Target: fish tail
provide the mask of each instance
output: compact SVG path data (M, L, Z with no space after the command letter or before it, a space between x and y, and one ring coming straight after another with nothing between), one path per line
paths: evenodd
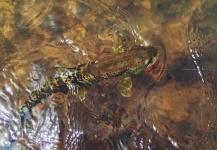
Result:
M52 91L50 86L50 82L49 80L45 82L43 86L42 86L40 90L36 90L32 91L29 97L27 102L25 102L25 103L21 108L21 116L25 116L25 114L31 111L31 109L39 103L41 103L44 99L50 95L51 95Z
M21 116L24 116L26 113L31 111L31 109L39 103L41 103L44 99L50 95L50 93L45 93L40 90L36 90L32 92L31 93L28 100L21 108Z
M35 103L31 100L29 99L21 108L20 115L21 113L21 117L25 117L26 114L30 112L31 112L32 107L34 107Z
M55 78L52 77L47 80L46 80L44 84L42 85L40 90L36 90L32 91L27 102L21 107L21 116L25 116L25 114L31 111L31 109L39 103L43 102L42 101L53 93L60 92L66 94L68 92L69 88L67 86L66 82L67 82L65 78L59 78L61 77Z

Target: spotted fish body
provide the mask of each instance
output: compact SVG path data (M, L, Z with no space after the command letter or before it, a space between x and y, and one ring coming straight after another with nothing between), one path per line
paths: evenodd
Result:
M53 75L42 85L41 89L31 92L29 99L21 108L21 114L24 114L37 104L47 97L53 93L58 92L67 93L70 85L72 85L77 88L87 87L92 85L97 82L114 77L122 75L126 76L130 76L134 74L137 74L144 70L155 63L158 58L160 54L160 50L158 48L151 46L147 47L141 46L134 46L131 50L123 53L117 54L100 59L96 62L93 62L85 64L79 65L73 68L69 68L59 67L54 68Z

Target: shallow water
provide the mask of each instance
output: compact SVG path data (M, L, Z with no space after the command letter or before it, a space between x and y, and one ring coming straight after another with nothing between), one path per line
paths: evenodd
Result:
M15 1L0 2L0 65L1 69L0 78L0 149L155 149L216 149L217 142L216 138L217 108L216 98L217 88L216 72L217 66L216 58L217 40L217 2L213 0L148 0L144 1L136 0L88 0L65 0L27 1L23 0ZM124 46L129 47L134 43L147 46L148 45L160 46L163 52L153 70L144 72L132 77L133 85L131 98L125 98L119 93L116 78L102 81L88 88L86 98L82 101L73 94L54 93L42 103L33 108L31 115L25 117L25 121L21 121L20 114L20 108L27 101L31 91L38 89L52 73L54 66L71 67L111 55L118 55L112 51L112 46L118 46L117 40L120 36L124 41Z

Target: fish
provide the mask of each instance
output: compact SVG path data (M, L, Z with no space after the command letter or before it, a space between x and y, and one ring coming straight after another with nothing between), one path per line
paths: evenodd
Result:
M161 53L161 49L156 46L147 46L133 45L131 49L121 53L112 54L108 56L103 58L99 58L96 62L90 62L76 66L71 68L59 67L55 67L53 70L52 76L47 80L44 83L39 89L31 92L27 102L21 107L21 116L24 116L26 112L30 111L33 107L40 103L48 97L53 93L59 92L67 94L70 89L70 87L72 84L75 89L86 88L91 86L98 82L108 79L121 76L118 82L120 84L119 88L120 93L125 97L130 97L130 94L132 85L131 76L138 74L143 71L152 66L153 66L158 59Z

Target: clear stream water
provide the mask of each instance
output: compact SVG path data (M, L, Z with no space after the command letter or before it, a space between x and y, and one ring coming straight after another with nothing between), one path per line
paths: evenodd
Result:
M0 116L0 146L2 150L41 149L45 150L54 149L97 149L101 150L132 149L149 149L153 150L166 149L217 149L217 125L217 58L217 0L98 0L34 0L30 1L22 0L0 1ZM71 67L91 61L95 61L99 58L118 54L111 51L113 46L117 45L117 37L122 37L126 47L133 43L146 46L148 45L161 46L163 53L152 71L147 71L132 77L133 85L131 98L121 97L115 78L100 82L88 88L86 98L82 101L70 92L68 94L56 93L49 97L42 103L33 108L32 113L22 122L19 113L21 106L26 102L31 91L38 89L52 73L54 66Z

